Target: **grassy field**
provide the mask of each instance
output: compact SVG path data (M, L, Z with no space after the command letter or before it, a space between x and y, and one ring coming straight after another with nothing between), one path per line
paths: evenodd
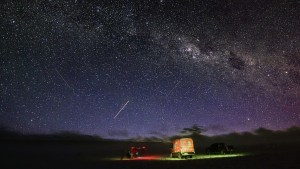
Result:
M232 154L223 154L225 155L219 154L210 155L204 154L197 154L192 157L194 158L182 159L176 158L172 158L168 156L164 155L148 155L131 159L127 158L120 157L104 158L99 158L97 159L108 160L116 161L123 160L154 160L165 161L169 161L192 160L201 160L208 159L225 158L233 158L238 157L252 155L249 153L234 153Z
M169 158L168 148L162 143L147 143L152 149L146 157L131 160L125 159L124 152L131 143L109 142L25 142L1 142L0 146L1 150L1 166L6 166L0 168L14 168L19 169L26 168L53 169L57 168L100 169L120 168L125 169L177 169L188 168L211 169L278 169L300 169L299 156L299 146L291 145L257 146L244 148L248 152L242 152L229 155L212 155L198 154L192 159L185 159Z

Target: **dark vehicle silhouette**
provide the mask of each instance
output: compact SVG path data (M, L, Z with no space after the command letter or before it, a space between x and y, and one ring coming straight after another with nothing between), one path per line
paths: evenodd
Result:
M209 154L228 154L232 153L233 150L233 146L228 146L227 144L223 143L215 143L211 145L207 148L206 149L206 153Z
M144 147L131 147L127 153L127 157L130 158L135 158L144 156L144 155L146 151L146 147L142 146Z

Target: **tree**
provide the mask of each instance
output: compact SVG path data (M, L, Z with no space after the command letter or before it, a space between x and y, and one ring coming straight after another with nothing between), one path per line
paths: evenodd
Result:
M207 131L202 127L204 126L200 126L195 124L191 127L189 128L183 128L181 132L181 133L186 134L190 134L194 135L192 134L200 135L202 132Z

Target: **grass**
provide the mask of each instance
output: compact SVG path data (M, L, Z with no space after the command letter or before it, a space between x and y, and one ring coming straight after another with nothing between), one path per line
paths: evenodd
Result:
M188 159L191 160L207 159L220 158L231 158L245 156L249 155L250 154L242 153L237 153L239 154L235 153L237 154L228 154L220 155L222 154L208 155L202 154L193 156L193 158L192 159ZM169 158L165 158L165 160L186 160L184 159L173 158L167 157Z
M223 158L231 158L245 156L249 155L251 154L243 153L237 153L233 154L226 154L222 155L218 154L214 155L208 155L202 154L194 155L193 158L185 159L174 158L162 156L146 156L132 159L124 158L122 158L124 159L115 157L113 158L106 158L102 160L106 160L112 161L127 160L153 160L166 161L170 161L187 160L199 160L206 159Z

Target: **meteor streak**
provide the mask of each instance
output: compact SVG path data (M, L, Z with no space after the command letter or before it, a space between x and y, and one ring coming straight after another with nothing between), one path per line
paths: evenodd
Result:
M114 119L118 116L120 112L124 109L129 102L129 99L122 107L114 117Z
M56 68L55 70L65 83L68 88L72 90L74 94L76 94L74 90L68 83Z
M167 97L170 95L180 82L181 81L177 82L177 83L171 90L167 95Z
M72 89L72 88L68 83L59 72L57 69L55 69L58 74L69 88Z

